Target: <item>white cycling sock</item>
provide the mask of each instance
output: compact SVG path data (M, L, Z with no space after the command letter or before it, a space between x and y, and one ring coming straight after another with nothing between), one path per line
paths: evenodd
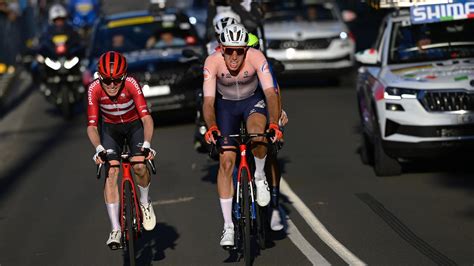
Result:
M266 155L264 158L260 159L255 156L254 155L255 163L255 172L254 176L256 181L265 180L266 177L265 176L264 168L266 159Z
M121 228L119 220L119 205L121 205L117 202L118 203L106 203L107 210L111 224L112 228L112 232L113 231L121 230Z
M142 187L139 185L137 185L140 191L140 203L145 206L147 206L149 201L148 194L149 189L151 182L146 187Z
M220 200L221 208L224 220L225 226L228 225L233 225L232 216L232 198L226 199L224 199L220 198Z

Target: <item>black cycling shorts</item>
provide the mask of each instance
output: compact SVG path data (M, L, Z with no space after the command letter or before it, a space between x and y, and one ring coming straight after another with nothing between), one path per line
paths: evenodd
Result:
M102 123L101 134L101 143L106 150L112 150L112 152L107 152L107 160L120 160L120 156L122 152L122 149L126 140L130 151L132 155L136 154L141 153L141 149L143 145L144 137L144 131L142 121L138 119L130 123L120 124Z
M217 125L223 136L226 136L234 134L239 134L242 121L246 121L253 113L259 113L267 117L267 111L265 97L262 91L257 90L255 94L245 99L236 101L232 100L225 100L219 94L216 98L215 109ZM225 146L238 146L238 144L235 140L224 137L224 138L220 140L220 145Z

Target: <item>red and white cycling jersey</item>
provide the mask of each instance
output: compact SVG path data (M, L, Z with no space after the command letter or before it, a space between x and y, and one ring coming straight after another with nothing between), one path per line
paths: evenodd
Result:
M88 126L97 126L99 117L99 111L102 116L104 122L115 124L132 122L138 119L150 114L146 102L139 84L133 77L127 77L123 88L120 92L120 95L113 100L108 96L101 86L99 79L94 80L88 87Z

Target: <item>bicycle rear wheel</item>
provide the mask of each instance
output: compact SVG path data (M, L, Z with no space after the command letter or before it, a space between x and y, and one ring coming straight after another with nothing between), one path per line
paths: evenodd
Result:
M124 203L125 201L126 223L126 232L125 237L127 241L127 245L129 256L130 265L135 266L135 236L134 219L136 211L134 207L134 203L132 189L132 184L129 182L125 182L125 196Z
M252 264L251 257L251 227L250 204L251 204L250 199L249 190L248 173L245 169L241 173L242 198L243 215L241 220L242 224L243 238L243 249L245 264L250 265Z

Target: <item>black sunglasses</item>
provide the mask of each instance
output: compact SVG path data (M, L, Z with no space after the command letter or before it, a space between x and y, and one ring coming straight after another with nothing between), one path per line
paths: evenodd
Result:
M232 55L234 52L234 50L237 54L238 55L243 55L245 53L246 49L247 48L235 48L225 47L224 49L224 53L228 55Z
M125 76L125 75L121 77L116 79L108 78L102 78L102 77L100 78L102 82L106 85L111 85L109 84L114 83L114 85L118 85L119 84L124 80Z

